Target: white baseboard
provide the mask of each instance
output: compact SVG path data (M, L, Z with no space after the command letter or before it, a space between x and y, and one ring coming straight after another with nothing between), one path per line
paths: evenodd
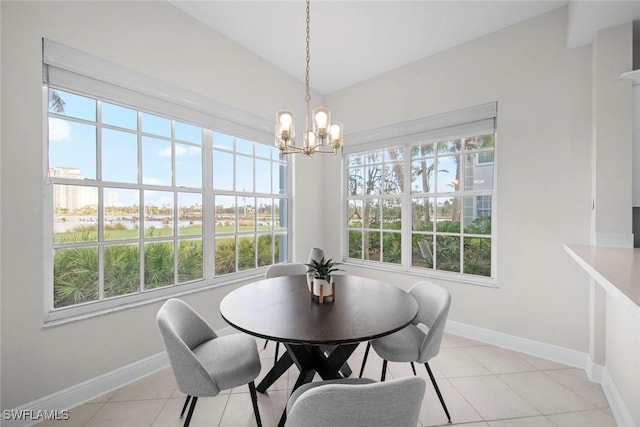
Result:
M590 380L601 384L619 427L636 427L632 417L625 405L605 367L594 364L588 354L544 343L502 333L454 321L448 319L445 332L527 354L585 370ZM129 365L23 405L10 411L15 414L20 412L36 414L46 411L59 411L72 408L154 373L169 366L165 351ZM26 427L34 425L44 420L14 420L2 419L1 425L8 427ZM228 327L216 332L220 335L237 332L235 329Z
M87 402L116 389L154 373L168 366L168 361L165 351L115 370L31 402L9 411L3 411L1 426L6 427L25 427L34 425L45 420L41 418L43 414L66 410ZM14 419L19 417L24 419Z
M587 370L589 357L588 354L565 348L507 334L486 329L454 321L448 320L446 326L446 332L487 343L493 345L511 350L520 352L563 364Z
M605 366L595 364L589 354L549 344L514 336L450 320L448 320L445 328L446 332L500 347L538 357L548 360L578 368L583 369L590 380L601 384L611 410L617 423L618 427L637 427L630 413L618 391Z

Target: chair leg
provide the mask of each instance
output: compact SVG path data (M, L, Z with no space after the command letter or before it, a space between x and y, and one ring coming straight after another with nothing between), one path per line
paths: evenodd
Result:
M186 399L180 414L180 419L182 419L184 415L186 409L190 401L191 397L190 395L187 395Z
M387 364L388 362L387 360L383 360L382 372L381 377L381 382L384 382L386 377Z
M252 381L248 384L249 388L252 402L254 413L258 427L262 427L262 425L259 411L257 399L257 395L254 381Z
M440 401L447 417L448 418L448 422L451 423L451 419L450 415L438 386L431 370L428 364L429 363L424 364L426 368L432 383L434 387Z
M196 405L198 398L199 397L193 396L192 395L191 403L187 416L187 417L183 426L184 427L188 427L190 423L192 415Z
M276 342L275 353L274 359L274 363L277 362L278 358L279 348L280 342Z
M413 371L414 376L417 376L417 373L415 367L414 362L410 362L411 366L411 367Z
M266 349L267 345L269 341L270 340L265 340L263 348L263 350Z
M368 355L370 348L371 345L370 342L368 342L366 348L362 363L359 375L359 378L362 378L363 373Z

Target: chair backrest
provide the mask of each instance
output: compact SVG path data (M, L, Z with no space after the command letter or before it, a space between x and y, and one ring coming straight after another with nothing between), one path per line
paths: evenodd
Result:
M218 394L220 390L195 355L192 350L201 344L217 337L215 332L204 319L187 304L181 300L173 298L165 302L158 312L156 319L160 334L179 389L185 394L195 396L212 396Z
M408 291L418 303L418 312L413 322L416 325L423 324L429 329L422 343L419 356L417 362L424 363L437 355L444 335L444 330L451 302L451 293L446 289L433 283L426 281L420 281L413 285Z
M390 427L413 427L417 425L421 404L425 391L425 379L415 376L368 384L328 384L312 388L300 395L291 408L287 416L286 427Z
M265 279L276 277L284 276L297 275L303 275L307 273L307 268L304 264L300 263L281 263L279 264L274 264L268 267L265 273Z

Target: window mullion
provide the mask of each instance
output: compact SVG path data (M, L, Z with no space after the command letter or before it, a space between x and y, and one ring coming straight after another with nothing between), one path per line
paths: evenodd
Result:
M203 218L202 222L203 232L203 247L204 273L205 281L212 283L215 273L215 228L214 224L215 220L215 203L213 189L213 132L207 129L203 129L203 160L203 181L202 185L203 191Z

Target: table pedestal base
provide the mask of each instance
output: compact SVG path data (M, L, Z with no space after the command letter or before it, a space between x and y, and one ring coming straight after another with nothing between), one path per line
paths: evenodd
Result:
M339 379L349 375L351 371L346 364L348 359L358 346L358 343L339 345L329 353L320 346L312 345L301 345L284 343L287 351L276 363L255 389L263 394L282 374L288 370L291 365L295 363L300 372L292 391L292 392L302 385L312 381L316 373L324 380ZM283 426L286 419L286 408L278 425Z

